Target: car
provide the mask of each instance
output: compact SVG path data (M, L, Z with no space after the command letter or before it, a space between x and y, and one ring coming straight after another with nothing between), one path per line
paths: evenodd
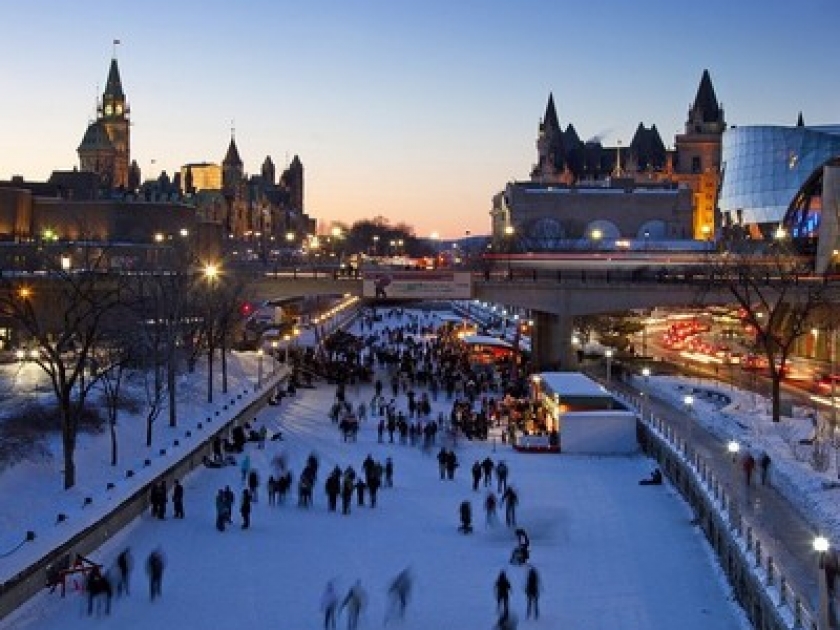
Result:
M840 374L834 374L832 375L824 375L815 382L814 386L815 392L826 395L840 395Z

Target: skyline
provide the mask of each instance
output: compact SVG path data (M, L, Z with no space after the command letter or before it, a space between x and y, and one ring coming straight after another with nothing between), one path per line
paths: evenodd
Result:
M13 25L0 44L7 86L0 104L0 179L44 180L53 171L78 167L77 149L103 90L114 39L121 42L116 54L132 117L132 153L147 179L190 162L222 162L233 128L246 173L256 174L268 154L281 172L297 154L305 169L305 210L320 222L350 222L379 215L413 227L421 238L437 231L443 239L489 232L491 199L509 180L526 180L536 157L537 131L549 94L553 93L562 127L573 124L582 139L599 136L605 144L628 144L638 124L656 125L667 147L682 130L704 68L708 69L729 125L756 124L794 125L801 110L807 125L834 123L840 110L840 86L831 82L836 49L831 29L840 11L830 0L808 0L798 4L769 0L759 13L719 0L705 2L703 15L687 14L672 2L648 0L630 5L608 1L552 3L529 0L516 3L436 0L419 5L365 0L350 6L335 0L305 6L264 0L248 2L239 16L219 1L171 4L156 0L144 4L144 12L108 14L94 1L55 6L48 0L38 0L5 10Z

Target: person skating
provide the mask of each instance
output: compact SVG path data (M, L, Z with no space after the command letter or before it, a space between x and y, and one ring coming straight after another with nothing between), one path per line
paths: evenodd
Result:
M240 512L243 521L242 525L242 529L250 529L251 499L250 492L247 488L242 490L242 496L240 504Z
M388 589L388 597L389 603L384 622L387 626L388 621L395 617L400 620L404 619L407 605L409 600L412 586L412 582L410 570L406 568L399 573L391 582Z
M508 467L504 461L500 461L496 466L497 488L497 493L503 493L507 489Z
M356 630L360 614L365 604L365 594L360 582L358 579L348 592L341 604L341 609L347 613L347 630Z
M527 600L527 608L526 617L530 619L532 612L535 620L539 618L539 598L541 589L540 578L538 573L535 567L531 566L526 577L525 592Z
M516 527L516 508L519 502L518 495L510 485L505 491L502 497L502 501L505 505L505 511L506 525L509 527Z
M179 519L183 519L185 515L183 502L184 500L184 488L177 478L174 483L172 495L174 518Z
M324 630L334 630L336 627L336 612L338 604L338 597L334 587L333 580L328 582L321 599L321 610L324 616Z
M146 567L149 578L150 598L153 601L162 595L162 582L165 565L164 556L159 547L151 552L147 560Z
M489 487L492 483L492 479L493 471L495 466L493 461L488 455L481 463L481 469L483 473L484 485L485 487Z
M501 570L495 582L494 587L497 604L497 611L501 610L502 617L507 617L509 614L509 600L511 585L504 570Z
M117 569L117 595L120 596L123 594L130 595L130 576L133 565L133 559L129 548L127 547L118 555L116 563Z
M478 490L482 475L482 468L480 463L477 459L472 466L471 470L473 483L472 486L473 491L478 491Z

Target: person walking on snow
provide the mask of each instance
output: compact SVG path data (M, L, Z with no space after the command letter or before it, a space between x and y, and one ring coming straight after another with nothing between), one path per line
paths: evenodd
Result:
M338 597L331 579L327 584L321 599L321 610L324 615L324 630L335 630L336 626L336 611L338 604Z
M501 570L498 576L494 586L497 604L497 612L500 608L503 617L507 617L509 614L509 598L511 587L511 585L504 570Z
M539 619L539 599L541 588L539 575L535 567L531 566L526 577L525 592L527 600L527 608L526 617L530 618L533 611L534 619Z

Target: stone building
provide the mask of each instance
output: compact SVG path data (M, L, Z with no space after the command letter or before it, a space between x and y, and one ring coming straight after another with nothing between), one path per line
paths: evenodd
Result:
M647 245L659 240L689 239L712 240L716 230L715 213L716 194L720 179L721 139L726 126L723 110L719 104L708 71L704 70L695 98L689 109L684 133L676 135L673 150L667 150L655 125L647 127L640 122L629 145L603 146L598 138L583 142L573 125L561 126L552 93L538 129L537 159L528 182L512 182L494 198L491 212L494 247L499 249L511 247L549 249L564 248L591 237L593 231L606 242L625 239L638 240Z

